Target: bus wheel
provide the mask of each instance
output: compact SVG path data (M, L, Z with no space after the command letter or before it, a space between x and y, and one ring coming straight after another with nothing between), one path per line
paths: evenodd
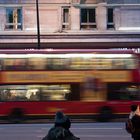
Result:
M102 122L106 122L111 120L112 118L112 109L110 107L106 106L105 106L101 108L99 112L99 115L97 119L98 119L98 121Z
M9 116L9 121L13 123L19 123L23 121L24 119L24 113L22 109L20 108L14 108L11 112Z

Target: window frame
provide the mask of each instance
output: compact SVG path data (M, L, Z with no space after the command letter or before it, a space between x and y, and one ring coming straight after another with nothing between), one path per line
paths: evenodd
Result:
M62 7L62 30L69 30L70 28L70 7L66 6L68 7ZM66 13L65 14L65 10L68 10L68 13ZM67 16L65 19L65 15L67 14L68 18ZM67 18L67 21L65 21L66 19Z
M109 30L109 29L115 29L115 24L114 24L114 8L113 7L107 7L107 28ZM112 21L109 21L112 20ZM112 16L110 17L110 16ZM111 13L110 13L111 12ZM110 13L110 14L109 14Z
M22 7L6 7L5 9L6 17L4 18L6 18L5 22L6 20L5 25L5 30L13 30L11 31L16 30L14 31L18 30L22 30L23 28L23 11ZM14 16L13 13L14 15L14 10L16 10L17 17L16 21L17 20L15 23L13 18L12 17L12 22L9 21L9 17L8 10L11 10L12 16ZM19 9L20 12L18 12Z
M96 29L97 28L96 17L96 8L95 7L93 8L81 8L80 11L80 19L81 17L80 22L80 29ZM82 14L82 10L86 10L86 16L87 20L86 18L87 21L85 22L81 21L84 20L81 18L85 15ZM90 16L90 10L94 10L93 11L94 16L92 20L94 21L90 21L91 17ZM84 26L86 27L81 27Z

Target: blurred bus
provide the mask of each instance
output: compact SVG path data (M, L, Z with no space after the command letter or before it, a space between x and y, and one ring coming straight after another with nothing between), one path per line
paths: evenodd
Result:
M81 118L79 119L91 118L103 121L107 121L114 118L128 116L130 105L133 103L140 103L140 88L138 57L133 51L111 50L96 50L90 49L86 50L74 49L71 50L67 49L56 50L50 49L44 50L0 50L0 114L1 118L7 118L11 121L21 121L26 118L52 118L57 111L62 111L73 118Z

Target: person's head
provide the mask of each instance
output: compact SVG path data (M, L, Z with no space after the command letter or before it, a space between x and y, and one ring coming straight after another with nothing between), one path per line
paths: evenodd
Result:
M135 112L135 110L136 112L139 107L139 105L134 104L132 105L131 106L131 111Z
M64 112L59 111L57 113L56 111L55 119L55 123L61 124L59 123L65 123L67 118L66 117L63 113Z

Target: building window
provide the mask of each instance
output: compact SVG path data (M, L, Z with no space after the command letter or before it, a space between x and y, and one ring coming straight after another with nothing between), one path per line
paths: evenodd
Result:
M108 8L107 11L107 29L114 29L114 25L113 14L113 8Z
M22 9L20 8L6 8L6 20L5 29L20 30L22 29Z
M62 29L66 29L66 30L70 29L70 21L69 16L70 18L69 13L69 9L70 8L67 7L63 8L63 12L62 23Z
M95 29L96 27L96 17L95 8L93 9L81 9L81 29Z

